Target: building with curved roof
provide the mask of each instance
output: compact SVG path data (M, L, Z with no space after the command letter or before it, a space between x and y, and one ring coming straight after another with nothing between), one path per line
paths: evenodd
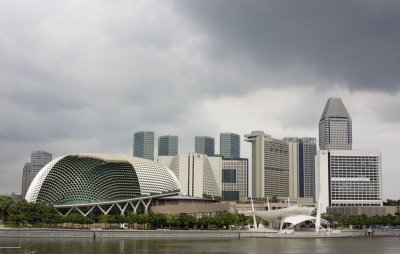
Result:
M123 214L129 211L135 212L141 204L146 212L152 198L174 195L179 194L181 188L178 180L171 170L155 162L135 157L106 154L75 154L61 157L54 160L49 163L37 174L27 192L26 199L29 202L44 202L52 204L57 208L65 215L75 209L81 214L86 216L95 209L99 210L102 214L107 214L113 209Z

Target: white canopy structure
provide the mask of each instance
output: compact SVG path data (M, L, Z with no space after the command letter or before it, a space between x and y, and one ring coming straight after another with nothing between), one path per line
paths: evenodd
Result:
M317 220L317 217L306 215L294 215L296 216L291 216L286 218L283 220L282 220L280 228L281 231L285 231L292 230L295 226L307 221L309 221L315 224ZM327 221L322 219L322 223L324 224L328 224L328 222ZM284 223L289 224L289 226L283 229L283 225L286 224Z
M274 220L278 218L283 218L292 216L297 215L303 215L310 216L316 208L312 207L305 207L297 205L295 205L290 207L276 210L266 211L254 211L254 214L269 222L269 223L273 223Z

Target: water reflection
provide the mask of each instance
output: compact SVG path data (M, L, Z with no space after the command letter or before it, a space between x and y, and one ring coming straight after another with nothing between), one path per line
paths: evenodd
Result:
M265 254L286 253L306 254L313 253L330 253L373 254L377 253L394 254L400 254L400 238L391 237L385 238L375 237L377 238L354 238L332 239L270 239L266 238L258 239L151 239L91 239L70 239L66 238L62 239L16 239L0 238L0 253L48 254L53 253L61 254L74 253L142 253L151 254L155 253L172 254L188 253L192 254L203 253L213 253L256 254L261 253ZM19 249L7 249L4 247L22 247Z

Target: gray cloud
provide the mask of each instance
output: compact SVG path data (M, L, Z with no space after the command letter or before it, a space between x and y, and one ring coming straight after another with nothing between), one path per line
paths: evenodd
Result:
M100 0L88 1L39 0L35 1L0 1L0 171L0 192L19 189L22 168L33 150L47 150L56 156L80 152L110 152L131 154L132 133L139 130L153 130L157 135L174 134L179 135L180 151L193 151L194 135L211 135L218 139L219 131L237 131L241 134L260 129L275 135L288 136L317 134L315 130L326 99L330 96L348 95L346 86L355 94L362 90L371 90L371 98L375 98L374 89L385 94L399 90L399 6L397 2L381 1L377 3L370 1L262 1L258 2L220 1L104 1ZM375 112L384 112L396 106L399 92ZM397 124L398 120L389 119L387 115L378 115L389 124Z
M223 62L237 61L239 66L243 64L239 62L241 55L253 59L255 65L261 65L265 73L275 76L280 80L313 81L322 85L330 85L334 83L341 83L353 90L371 90L398 91L400 86L400 32L398 28L400 24L400 5L398 1L320 1L316 0L294 1L281 0L265 1L177 1L178 10L196 27L206 35L210 42L209 55L215 60Z

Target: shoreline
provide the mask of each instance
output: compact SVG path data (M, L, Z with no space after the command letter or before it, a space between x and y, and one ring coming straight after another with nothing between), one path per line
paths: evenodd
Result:
M366 237L363 230L343 231L339 233L325 232L321 233L309 232L296 232L292 234L285 234L269 231L232 230L148 230L101 230L79 229L53 229L49 228L45 229L28 229L0 228L0 238L94 238L130 238L134 239L137 238L141 239L150 238L148 239L156 238L160 239L167 238L175 238L196 239L194 238L227 239L256 238L332 238L355 237ZM373 237L396 237L395 231L375 231Z

